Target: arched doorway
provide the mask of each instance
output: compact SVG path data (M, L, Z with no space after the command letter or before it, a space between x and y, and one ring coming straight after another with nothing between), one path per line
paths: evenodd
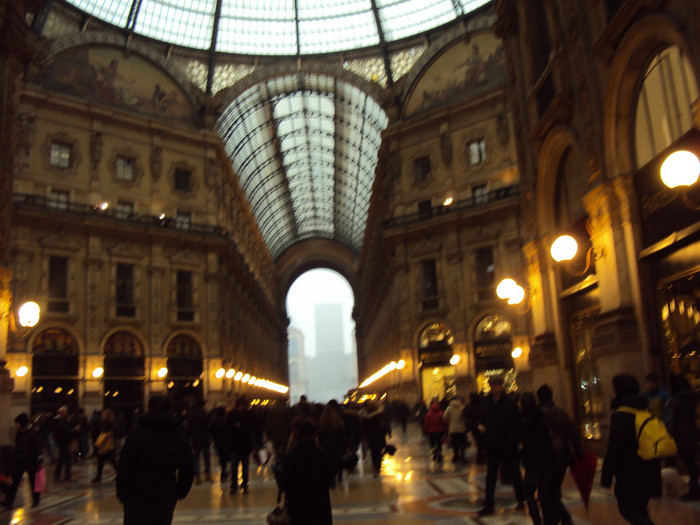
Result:
M203 369L202 353L200 343L190 335L180 334L172 338L168 344L167 348L168 392L174 404L190 406L196 402L203 400L203 386L201 380Z
M76 408L78 401L79 362L78 344L74 337L67 331L61 328L49 328L38 334L33 343L32 350L33 354L32 363L33 370L30 409L32 414L47 412L54 412L64 404Z
M145 365L143 346L139 338L131 332L119 331L110 336L104 344L104 408L110 408L116 412L122 412L128 421L135 409L143 410L144 404Z
M452 345L455 340L451 331L443 322L433 322L424 327L420 333L418 341L418 358L421 374L422 399L429 402L435 399L440 400L456 396L455 373L455 368L450 361L453 355Z
M504 387L508 392L517 388L516 376L512 354L512 330L511 323L506 316L494 313L486 316L480 320L475 329L474 338L474 350L476 378L476 387L478 391L488 391L488 378L493 375L502 375L504 379Z

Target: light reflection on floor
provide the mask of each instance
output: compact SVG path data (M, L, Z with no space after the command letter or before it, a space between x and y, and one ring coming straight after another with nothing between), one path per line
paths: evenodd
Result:
M397 455L384 457L381 479L372 477L368 455L359 463L357 471L331 492L334 522L348 525L374 523L385 525L454 525L458 524L503 525L523 525L531 522L524 512L517 512L511 486L497 485L496 515L483 518L476 518L476 511L480 508L485 476L485 468L473 464L473 449L466 466L451 464L449 452L443 464L430 461L427 445L417 426L413 424L406 435L396 431L391 441L398 446ZM31 500L26 481L16 501L18 507L14 512L0 512L0 525L122 525L122 507L116 499L112 470L106 466L105 483L89 484L96 467L93 459L74 467L75 482L48 486L39 509L23 508L23 504ZM273 475L270 468L251 468L250 494L229 494L228 485L223 487L218 481L195 485L187 498L177 505L174 524L191 524L205 522L212 524L263 524L267 513L273 508L277 493ZM598 482L594 487L589 510L585 511L575 488L567 477L562 497L578 525L624 525L610 491L600 489ZM700 523L700 503L681 503L675 498L652 501L650 506L652 517L658 525Z

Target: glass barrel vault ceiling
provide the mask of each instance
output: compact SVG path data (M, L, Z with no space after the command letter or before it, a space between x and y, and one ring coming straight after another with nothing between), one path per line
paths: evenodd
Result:
M140 35L180 46L226 53L252 55L301 55L331 53L373 46L414 36L449 23L487 4L491 0L66 0L70 4L97 18Z
M277 257L287 248L299 240L322 237L335 240L357 252L361 246L382 131L388 124L387 116L378 103L358 88L329 76L307 73L300 73L270 79L247 90L225 109L216 126L273 258Z

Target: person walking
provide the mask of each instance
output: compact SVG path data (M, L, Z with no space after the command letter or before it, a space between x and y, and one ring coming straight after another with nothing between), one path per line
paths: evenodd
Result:
M554 525L558 523L569 525L573 523L572 518L562 501L562 494L561 489L567 469L573 463L575 458L582 458L583 450L577 425L571 417L563 410L555 405L553 399L553 391L549 385L544 384L537 389L537 396L539 407L551 441L552 453L552 463L551 468L545 470L539 493L543 515L544 525Z
M335 476L327 457L318 447L315 442L316 432L316 425L310 417L296 417L292 425L292 440L295 444L283 459L281 488L285 494L286 505L290 515L292 525L332 525L331 504L329 490Z
M162 395L154 395L149 400L147 414L141 417L126 439L120 454L117 472L117 497L124 507L124 525L171 525L177 501L185 498L189 492L194 478L194 464L192 452L186 436L171 413L170 399Z
M94 443L95 454L97 455L97 472L95 478L90 482L99 483L102 479L102 475L105 463L107 462L111 463L116 473L117 467L115 452L116 446L113 431L114 414L111 409L107 408L101 412L101 424L98 436Z
M16 432L15 437L15 450L12 465L11 475L12 481L7 492L5 499L1 505L8 510L13 508L15 498L21 482L24 472L28 474L29 481L32 493L32 506L37 507L40 502L41 493L35 490L35 476L39 466L39 458L41 451L41 440L39 435L29 425L29 418L27 413L21 413L14 420L14 424Z
M72 481L72 459L71 442L77 438L79 428L73 421L73 414L69 410L67 406L63 406L58 409L57 415L53 422L52 431L53 436L58 452L58 456L54 472L54 482L68 481ZM65 477L60 477L63 470Z
M423 430L429 441L429 445L432 455L432 459L439 462L443 462L442 445L442 441L448 427L443 418L444 414L438 401L432 402L428 411L423 420Z
M222 406L218 406L214 411L211 421L210 432L214 446L219 462L221 471L220 478L222 485L228 477L228 465L231 456L230 441L226 424L226 407Z
M521 476L517 460L517 455L512 435L519 417L519 412L516 402L503 391L503 378L499 376L491 376L488 381L490 386L490 392L484 398L479 429L485 436L485 445L487 468L484 505L478 512L478 516L483 516L493 514L496 482L501 468L512 481L517 503L517 509L521 511L525 507Z
M381 470L381 463L386 443L386 436L390 429L385 420L384 413L382 406L371 401L365 403L366 412L362 419L364 435L367 445L370 451L372 465L374 472L374 477L379 477Z
M254 434L254 423L246 402L245 398L239 396L235 401L233 409L227 415L226 423L228 431L231 454L231 478L230 493L235 494L238 490L238 465L241 464L241 490L244 495L248 493L250 455L253 451L256 440Z
M447 430L453 450L453 454L452 463L466 463L466 458L465 454L467 446L466 423L464 416L464 404L461 398L455 397L450 402L443 416L448 428Z
M345 423L339 411L337 400L332 400L327 403L322 413L318 423L318 442L319 446L326 456L334 473L331 488L335 488L336 481L342 481L342 461L343 455L347 447L347 443Z
M195 483L201 483L202 479L200 471L200 457L204 462L204 480L208 482L214 481L211 475L210 441L211 419L209 415L205 410L205 401L199 401L188 414L185 427L192 446L195 460Z
M618 509L623 518L634 525L655 525L649 516L648 506L649 498L661 496L661 472L660 461L656 459L643 461L637 453L638 447L634 413L616 409L624 407L640 410L648 408L648 401L640 395L640 387L636 378L628 374L618 374L612 380L615 396L611 402L611 418L607 449L603 463L601 475L601 486L611 488L614 477L615 481L614 493L618 503Z

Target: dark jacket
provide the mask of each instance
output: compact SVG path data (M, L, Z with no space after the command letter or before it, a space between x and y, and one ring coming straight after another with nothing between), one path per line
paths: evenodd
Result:
M683 391L676 394L670 401L667 409L669 416L668 427L669 431L673 437L679 450L695 450L697 442L696 419L696 409L698 401L698 395L692 391Z
M316 446L313 440L298 441L296 446L286 455L283 461L282 478L282 489L286 494L287 505L291 518L292 525L327 525L332 523L331 506L329 488L334 476L328 460L324 453Z
M200 407L195 409L188 415L186 429L191 441L192 447L195 449L207 449L210 444L210 435L211 417Z
M523 465L527 470L546 471L556 467L556 461L553 450L551 438L542 411L538 409L530 413L523 413L519 418L511 435L513 443L509 443L509 448L514 448L516 443L522 444L521 459Z
M633 494L642 497L657 497L661 495L661 476L659 460L643 461L637 454L637 440L634 413L615 411L611 415L611 421L607 449L602 468L601 483L602 487L610 487L614 476L615 480L615 494ZM647 400L641 397L629 397L613 401L611 408L616 409L622 406L638 409L645 409L647 405Z
M32 471L37 468L38 458L42 450L41 440L39 435L34 429L27 427L18 429L15 436L15 455L14 460L15 468Z
M247 454L251 453L256 442L254 433L255 429L253 418L249 410L239 410L235 408L227 413L226 426L229 436L230 450L238 454Z
M170 502L174 505L177 500L185 498L191 487L194 477L194 462L192 452L186 436L170 413L154 412L140 418L137 425L128 436L121 451L117 471L117 496L121 503L138 505L142 502Z
M514 430L519 417L519 410L515 401L508 395L503 393L496 403L492 395L485 396L482 406L481 415L481 423L486 427L485 436L485 443L487 450L504 450L508 443L513 443L511 434Z
M61 416L55 418L51 429L53 434L54 441L59 448L67 448L73 440L76 439L78 434L76 428L77 423L72 420L70 421Z
M559 465L572 465L575 456L580 458L583 453L583 449L578 428L576 424L570 416L562 409L549 402L540 403L540 410L549 431L554 454Z

